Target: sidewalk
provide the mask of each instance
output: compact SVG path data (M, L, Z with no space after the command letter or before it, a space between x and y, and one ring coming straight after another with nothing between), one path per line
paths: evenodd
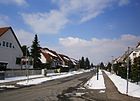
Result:
M105 93L106 91L106 95L108 100L106 101L140 101L140 99L138 98L131 97L120 93L117 89L116 87L107 75L103 70L103 75L105 83L106 88Z

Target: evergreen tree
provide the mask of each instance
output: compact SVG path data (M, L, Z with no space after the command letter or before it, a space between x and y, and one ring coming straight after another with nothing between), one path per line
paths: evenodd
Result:
M108 71L111 72L111 68L112 64L109 62L107 66Z
M84 57L82 57L81 62L81 66L84 70L85 66L85 61Z
M40 59L39 58L41 57L40 52L40 47L37 35L35 35L35 37L31 47L31 55L34 60L33 61L33 66L36 70L36 68L40 68Z
M103 69L105 69L104 63L102 61L100 64L100 68Z
M135 57L134 62L132 68L132 72L131 77L132 75L132 80L133 82L137 82L137 84L140 80L140 56L136 58Z
M85 67L85 61L83 56L80 61L79 59L80 68L84 69Z
M24 45L21 47L23 54L23 56L30 56L29 50L28 49L26 45Z
M85 65L85 69L91 68L90 67L90 62L88 58L86 58Z
M91 68L95 67L94 66L92 62L91 64Z
M117 64L113 64L113 70L118 76L118 68L120 67L119 63L115 63Z

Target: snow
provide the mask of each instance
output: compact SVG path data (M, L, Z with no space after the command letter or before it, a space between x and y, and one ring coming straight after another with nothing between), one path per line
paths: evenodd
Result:
M13 85L0 85L0 88L18 88Z
M101 70L99 70L99 76L98 77L99 77L97 81L97 77L98 76L94 76L88 81L87 82L84 86L89 89L106 89L104 82L104 80Z
M66 57L62 57L66 60L69 61L70 59Z
M40 59L42 63L46 63L46 59L42 53L39 54L41 54L41 58Z
M17 77L5 78L5 80L0 80L0 83L10 82L19 80L23 80L27 79L27 76L21 76ZM29 76L30 79L34 78L43 77L43 75L33 75Z
M39 78L28 80L17 82L18 85L26 85L24 86L35 85L40 84L44 82L56 79L67 77L78 74L86 72L89 72L91 70L79 70L81 71L76 71L65 73L56 73L50 74L50 76L49 77L45 77Z
M100 90L99 93L105 93L105 90Z
M105 72L108 76L113 82L119 91L120 92L123 94L126 94L126 90L127 86L126 88L127 82L125 79L123 79L120 77L114 74L112 74L109 72L105 71ZM136 83L133 83L129 82L128 85L128 95L131 96L136 97L140 97L140 86L135 84Z
M86 93L75 93L75 96L79 97L85 94Z
M51 56L58 57L56 55L51 52L47 50L45 50L45 53L47 53L51 55Z

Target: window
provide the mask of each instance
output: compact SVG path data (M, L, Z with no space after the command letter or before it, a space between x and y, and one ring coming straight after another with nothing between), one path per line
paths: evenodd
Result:
M133 53L133 56L136 56L136 53Z
M10 46L9 45L8 41L7 43L6 41L6 47Z
M1 47L1 42L0 45Z
M19 58L16 58L16 64L21 64L21 58L17 57Z
M10 49L12 47L12 43L10 43L9 45Z
M3 46L5 46L5 41L3 41Z
M0 62L0 71L5 71L7 67L7 64L9 63Z
M15 48L14 45L13 48Z

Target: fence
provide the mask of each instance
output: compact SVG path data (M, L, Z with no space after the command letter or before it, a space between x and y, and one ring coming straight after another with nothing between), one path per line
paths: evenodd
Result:
M5 77L13 77L20 76L33 75L37 75L41 74L41 70L6 70L5 73Z

